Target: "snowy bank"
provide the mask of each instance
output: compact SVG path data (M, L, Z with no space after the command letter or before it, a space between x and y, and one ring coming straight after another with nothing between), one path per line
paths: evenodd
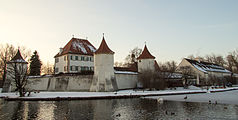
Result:
M175 90L171 90L151 91L146 91L138 90L140 91L130 90L123 90L115 92L49 92L31 93L30 96L24 97L20 97L15 93L0 93L0 97L5 99L8 100L61 100L88 99L106 99L125 98L133 98L137 97L154 96L176 95L187 94L192 94L207 93L207 90L203 89L186 89L178 88ZM233 90L238 89L238 87L234 87L232 88L220 89L214 90L216 89L210 90L214 92L228 90Z
M238 90L234 88L233 89L229 88L230 89L224 89L212 90L212 93L198 94L193 94L179 95L161 96L146 97L144 98L152 99L156 99L161 98L166 101L175 101L192 102L202 102L214 104L237 104L238 106Z

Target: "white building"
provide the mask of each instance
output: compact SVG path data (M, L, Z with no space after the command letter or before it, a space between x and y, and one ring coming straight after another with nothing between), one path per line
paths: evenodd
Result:
M218 79L222 80L226 79L223 77L229 77L231 76L231 72L223 67L213 63L204 62L199 60L193 60L185 58L181 61L181 62L176 69L177 72L180 72L184 74L188 74L193 75L197 77L196 82L197 85L201 85L208 84L205 82L211 82L212 79Z
M54 56L55 60L55 74L62 73L75 73L83 71L94 71L94 61L93 54L96 50L96 49L88 40L84 39L73 38L63 47L65 48L60 48L60 50L58 54Z

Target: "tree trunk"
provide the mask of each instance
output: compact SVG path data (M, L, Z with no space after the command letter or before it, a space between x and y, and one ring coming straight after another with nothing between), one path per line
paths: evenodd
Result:
M24 95L24 90L21 88L19 88L19 91L20 97L24 97L25 93Z

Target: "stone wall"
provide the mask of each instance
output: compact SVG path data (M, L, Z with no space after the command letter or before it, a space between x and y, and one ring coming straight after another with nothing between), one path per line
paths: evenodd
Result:
M119 90L120 89L130 89L135 88L137 87L138 75L136 74L115 74L117 85Z
M27 88L36 90L45 91L89 91L90 86L91 86L93 75L79 75L75 76L56 76L58 77L53 76L37 77L35 77L29 78L29 83L27 87Z
M37 76L33 77L33 76L28 79L28 84L26 88L30 90L49 91L90 91L91 83L92 85L93 75L72 75L74 76L68 75L63 75L61 76ZM132 89L137 87L137 74L120 74L116 73L115 76L115 84L118 89ZM12 92L16 89L15 88L14 85L10 87Z

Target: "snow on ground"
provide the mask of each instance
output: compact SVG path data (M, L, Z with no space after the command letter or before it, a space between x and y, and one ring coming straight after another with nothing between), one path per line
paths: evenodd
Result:
M232 91L227 92L211 93L206 93L207 91L206 89L201 89L194 86L190 86L189 89L184 89L181 87L176 88L176 90L168 90L152 91L148 91L136 90L138 91L132 90L122 90L115 92L46 92L34 93L32 92L29 97L23 97L26 98L34 98L32 99L39 98L53 98L62 97L60 98L69 97L73 98L76 97L84 98L97 97L117 96L123 96L128 95L126 96L135 95L167 95L167 96L147 97L144 98L149 98L156 99L159 97L165 98L163 99L167 100L184 101L184 97L187 95L172 95L168 96L168 94L184 94L188 93L205 92L205 93L201 94L187 94L188 98L186 101L191 102L207 102L210 100L213 102L217 101L219 103L225 103L238 104L238 95L238 90ZM19 97L19 95L15 93L0 93L0 97L17 98ZM233 88L219 89L213 89L209 91L222 91L232 89L238 89L238 87L231 87ZM233 102L236 101L237 101L237 102Z
M238 104L238 90L235 90L231 91L221 92L211 93L195 94L179 95L162 96L146 97L144 98L155 99L162 98L162 99L166 101L166 100L171 101L176 101L193 102L204 102L209 103L210 100L212 104L213 103L216 103L214 102L225 104ZM183 99L186 97L187 95L187 99Z

